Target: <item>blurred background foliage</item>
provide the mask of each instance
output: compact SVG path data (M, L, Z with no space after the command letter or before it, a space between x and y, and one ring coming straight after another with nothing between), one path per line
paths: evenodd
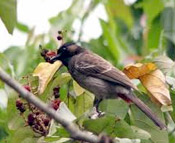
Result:
M85 2L84 0L73 0L72 5L66 10L59 13L50 19L48 19L51 25L51 29L46 34L34 35L35 28L30 29L28 26L16 21L16 0L0 0L0 17L4 23L9 32L12 33L14 28L28 34L27 42L24 46L13 45L0 54L0 66L13 77L22 83L21 78L32 73L39 63L45 60L40 56L39 45L40 43L45 49L56 50L59 45L52 33L59 30L66 30L67 32L64 37L64 41L71 41L77 32L78 35L75 41L110 61L114 65L122 69L125 65L138 62L153 62L157 57L164 56L158 60L158 67L164 71L166 68L166 74L171 78L172 86L170 90L172 101L172 108L175 109L175 74L171 71L175 70L174 62L175 56L175 0L138 0L133 4L129 6L125 4L123 0L91 0L86 9L82 8ZM66 104L75 116L77 117L76 122L79 126L97 134L104 132L113 137L118 137L118 142L123 143L133 143L137 142L146 143L175 143L175 111L167 112L162 113L159 107L150 101L149 96L142 96L143 100L158 114L158 116L168 124L168 131L161 131L142 113L132 104L128 113L129 106L121 101L105 101L100 105L100 109L107 112L106 116L102 118L94 120L87 119L86 114L88 110L92 107L93 95L86 91L82 92L80 97L75 95L79 93L78 87L73 84L71 77L61 74L67 70L63 67L60 72L55 73L53 80L48 85L44 92L40 97L43 101L47 102L47 100L52 94L53 88L60 85L60 97ZM68 136L64 129L55 127L57 131L48 137L36 137L29 127L24 127L25 123L17 111L15 106L16 94L0 81L0 94L1 98L0 121L0 142L6 142L10 143L19 142L25 143L40 142L55 142L60 139ZM97 39L92 39L88 42L82 40L83 31L82 30L85 21L99 4L104 5L107 16L107 21L99 19L102 33ZM73 24L77 19L81 21L80 30L75 32L73 28ZM30 77L32 85L36 79ZM168 61L174 61L170 67ZM140 89L144 91L143 87L139 86ZM117 116L118 121L113 115Z

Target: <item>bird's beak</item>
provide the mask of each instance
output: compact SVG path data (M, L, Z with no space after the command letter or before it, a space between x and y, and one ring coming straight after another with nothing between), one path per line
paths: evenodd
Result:
M55 61L60 60L61 54L57 54L57 55L50 59L50 63L54 63Z

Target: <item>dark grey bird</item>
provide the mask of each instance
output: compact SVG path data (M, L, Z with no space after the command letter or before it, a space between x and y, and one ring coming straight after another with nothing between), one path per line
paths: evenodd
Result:
M111 64L107 61L101 57L84 48L81 47L74 43L66 43L60 47L57 52L57 55L50 60L51 63L56 62L54 61L60 60L67 68L69 72L75 81L81 86L91 92L95 95L95 106L98 108L99 103L104 99L113 99L119 97L125 100L126 101L130 101L133 103L151 119L156 125L162 129L166 128L166 125L160 120L158 118L151 110L148 106L143 103L140 99L133 94L133 90L137 90L137 89L127 76L122 72L116 68Z

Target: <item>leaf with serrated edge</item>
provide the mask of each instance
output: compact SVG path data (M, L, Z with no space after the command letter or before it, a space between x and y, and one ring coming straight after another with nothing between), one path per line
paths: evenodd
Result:
M47 62L41 63L36 67L36 68L33 73L33 76L38 76L39 78L39 85L38 90L39 94L42 94L50 81L55 73L59 68L62 64L60 61L56 61L54 64L46 63Z

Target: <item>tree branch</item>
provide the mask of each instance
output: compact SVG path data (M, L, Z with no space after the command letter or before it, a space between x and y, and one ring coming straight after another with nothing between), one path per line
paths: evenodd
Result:
M71 122L68 121L57 114L55 110L48 106L35 96L31 93L29 92L25 89L16 81L12 78L0 68L0 79L3 81L17 92L21 95L20 96L27 100L29 102L33 104L41 110L43 111L56 121L62 125L70 134L71 138L76 139L74 140L79 140L89 142L96 143L100 142L100 138L97 136L90 134L89 133L85 131L81 131L76 125Z

